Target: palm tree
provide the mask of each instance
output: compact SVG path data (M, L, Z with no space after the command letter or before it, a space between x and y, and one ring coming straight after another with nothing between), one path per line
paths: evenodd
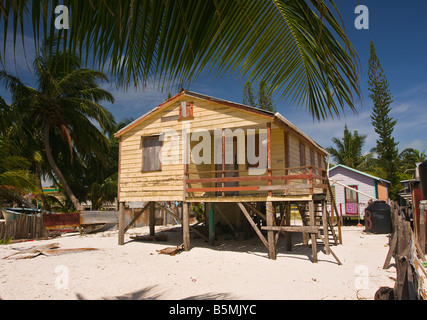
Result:
M12 104L15 109L22 114L24 125L39 133L43 142L44 150L47 160L54 175L59 181L76 210L82 210L81 206L57 164L58 161L66 162L67 167L72 167L73 157L90 153L97 153L108 145L109 141L97 127L95 123L104 131L109 131L115 123L111 114L98 103L103 100L114 102L113 96L108 92L104 90L97 84L97 80L108 80L102 72L86 69L80 69L78 57L62 52L49 52L46 45L34 61L34 71L37 88L33 88L25 85L17 78L4 71L0 71L0 80L4 80L5 86L12 92ZM57 146L59 138L62 144L68 145L59 152ZM56 142L56 145L52 145L52 141Z
M362 149L366 139L367 135L359 135L357 130L352 133L348 130L347 125L345 125L343 138L342 139L336 137L332 138L333 143L335 144L336 148L330 147L326 149L331 155L334 161L352 168L358 169L361 164L363 163L364 159L362 155Z
M119 150L119 139L112 134L109 134L110 143L110 147L107 154L107 158L104 163L100 163L99 159L89 159L97 162L97 164L93 165L86 163L86 167L90 168L97 167L101 169L99 171L94 173L94 169L86 170L85 181L88 185L88 187L85 199L91 201L93 210L97 210L100 209L103 203L108 201L113 202L117 196L118 186L118 172ZM112 132L116 132L133 121L133 118L127 118L119 121L113 128Z
M31 21L36 48L41 37L47 38L57 32L62 43L49 45L51 51L59 46L65 48L71 53L77 53L100 70L107 69L120 85L127 86L131 83L145 85L153 80L163 86L187 86L204 71L221 77L227 73L236 73L254 83L262 80L269 84L281 99L287 99L299 107L306 107L316 120L337 115L348 105L355 112L355 100L360 97L358 57L342 26L339 12L333 0L234 0L212 1L188 0L143 0L127 1L105 0L65 0L61 2L69 9L70 29L55 29L54 8L60 3L56 0L50 1L11 0L0 3L0 20L3 24L6 45L7 31L11 31L14 43L19 39L18 31L24 32L24 21ZM4 50L0 50L0 60L5 60Z
M37 187L34 179L29 171L30 163L27 159L19 155L19 149L12 139L9 139L13 121L16 115L13 111L13 108L9 105L0 97L0 181L0 204L9 203L16 201L27 205L31 207L31 203L22 197L22 195L31 192L37 191Z
M399 155L400 167L400 171L402 172L415 170L416 164L417 163L425 161L427 158L427 156L424 149L421 153L419 150L412 148L405 148Z
M29 200L23 198L23 195L32 192L39 192L34 177L29 171L30 163L23 157L11 155L4 156L7 142L0 138L0 151L3 155L0 159L0 204L3 202L14 202L16 201L28 207L34 207Z

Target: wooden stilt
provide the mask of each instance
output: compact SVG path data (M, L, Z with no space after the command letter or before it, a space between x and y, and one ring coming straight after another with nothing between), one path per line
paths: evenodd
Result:
M180 223L182 224L183 223L183 219L179 217L176 213L172 212L170 209L163 205L157 202L155 203L161 208L162 208L173 217ZM209 242L209 241L208 237L207 237L199 231L195 227L190 225L189 228L191 230L207 242ZM177 209L181 209L181 213L182 212L182 208L180 207L175 208Z
M334 212L337 216L337 219L338 235L339 244L343 244L342 243L341 222L342 216L339 215L339 212L336 206L334 195L330 183L328 178L327 183L328 189L331 196L331 204L332 220L334 223Z
M269 246L267 241L265 238L250 216L250 215L245 207L242 203L239 202L237 203L243 213L252 227L263 243L266 247L267 249Z
M395 232L393 234L392 239L387 256L385 262L383 266L383 269L388 269L390 265L391 259L396 250L397 244L397 233L395 228Z
M123 202L119 202L119 227L118 240L118 244L120 245L124 245L125 223L125 217L124 204Z
M278 226L282 226L285 218L285 216L283 202L280 202L279 204L280 220L280 224L279 222ZM280 235L280 232L277 232L275 236L275 240L276 246ZM286 234L286 232L283 232L283 234Z
M155 234L155 202L150 202L149 209L149 222L150 236L154 236Z
M336 255L332 250L332 249L329 248L329 250L332 255L336 260L338 263L338 265L342 265L341 261L339 259ZM324 242L325 242L324 239L320 233L320 230L318 233L318 237Z
M124 229L124 234L130 228L143 213L148 207L149 207L150 203L149 201L142 209L135 214L133 218L129 223Z
M286 226L290 226L291 224L291 220L290 222L291 216L291 204L290 202L286 202L285 205L285 213L284 211L285 217L285 221ZM287 251L292 251L292 237L291 233L287 232L286 232L284 237L285 239L285 247Z
M276 258L276 246L275 242L274 231L272 230L268 230L267 233L268 248L269 256L270 259L275 260ZM269 202L266 202L266 211L267 227L274 227L275 211L273 205L271 201L267 201Z
M215 238L215 216L214 218L215 203L209 203L208 217L209 231L209 241L210 245L214 246Z
M299 204L298 206L298 210L300 215L302 219L303 225L308 225L306 221L305 215L306 207L305 202L303 205ZM303 235L303 243L304 245L308 245L309 236L308 233L304 232Z
M312 253L313 259L313 263L317 263L318 262L317 257L317 245L316 236L315 234L311 234L310 237L311 237ZM310 222L310 226L315 226L315 220L314 205L314 201L309 201L309 212Z
M183 209L183 216L182 223L183 235L183 239L184 251L189 251L190 249L190 236L189 231L190 233L189 216L189 209L187 201L182 203Z
M322 211L322 219L323 225L324 237L325 251L328 256L330 254L329 237L329 231L328 216L327 212L326 201L322 200L324 201L321 201Z

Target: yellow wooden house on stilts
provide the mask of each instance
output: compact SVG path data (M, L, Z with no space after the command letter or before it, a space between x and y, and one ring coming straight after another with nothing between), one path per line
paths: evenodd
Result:
M280 233L284 233L290 250L291 232L302 232L312 245L313 262L317 262L317 238L324 242L326 254L332 253L340 264L329 245L330 232L337 245L340 241L339 219L334 219L334 201L329 214L326 204L329 186L326 157L328 153L286 119L282 115L184 90L115 133L120 141L118 194L119 210L119 244L124 244L124 234L132 223L125 225L124 207L132 202L145 203L140 212L150 209L150 216L154 215L154 207L159 205L182 223L184 251L190 249L190 229L213 244L215 234L215 224L220 221L226 224L236 235L240 232L242 221L247 220L266 247L270 259L276 259L276 245ZM189 224L189 203L204 203L209 233L205 235ZM297 204L303 219L303 225L292 226L290 222L290 204ZM182 206L182 217L166 206L164 202L179 202ZM153 216L150 220L150 233L154 236L155 229ZM264 221L257 225L253 217L259 217Z

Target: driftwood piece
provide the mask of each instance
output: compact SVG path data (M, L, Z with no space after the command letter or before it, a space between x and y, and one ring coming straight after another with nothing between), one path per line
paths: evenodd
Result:
M47 256L56 255L79 252L97 250L96 248L79 248L57 249L60 247L59 243L53 243L47 244L37 246L33 246L29 248L14 248L19 251L3 258L4 259L14 260L27 259L33 258L37 256L42 254Z
M152 236L148 235L138 235L130 236L131 239L141 241L167 241L168 239L167 235L165 234L159 234L157 235Z
M86 251L90 251L99 250L96 248L68 248L64 249L52 249L44 250L40 251L40 253L47 256L56 255L60 255L70 253L82 252Z
M13 260L22 259L33 258L41 253L41 251L46 250L52 249L59 248L59 243L52 243L48 244L40 245L36 246L32 246L28 248L16 248L14 249L19 251L8 256L3 258L4 259L15 259Z
M155 250L160 254L165 254L173 256L177 254L178 254L183 251L183 246L181 245L182 246L173 247L169 247L159 250Z
M83 232L86 234L92 234L100 232L108 231L109 230L113 227L117 225L117 223L104 223L106 224L96 226L92 229L88 229L83 227Z

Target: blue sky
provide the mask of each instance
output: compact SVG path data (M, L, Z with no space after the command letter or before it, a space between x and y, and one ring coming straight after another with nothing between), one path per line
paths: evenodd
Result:
M355 130L367 136L364 152L374 147L377 137L370 122L372 105L367 87L369 50L370 40L374 41L376 51L388 80L393 98L391 116L398 120L394 133L400 151L410 146L421 150L427 150L427 137L423 129L427 127L427 18L427 0L335 0L342 17L348 37L353 44L359 56L361 69L360 80L362 91L362 102L356 105L358 115L354 114L346 107L346 114L339 119L330 119L326 121L313 121L312 117L305 109L291 106L289 102L275 99L277 111L324 147L332 146L331 137L342 137L345 123L351 131ZM116 101L113 105L104 104L118 120L129 117L137 118L166 99L168 91L159 91L154 86L136 91L129 89L126 93L112 86L104 85L114 94ZM244 83L246 79L240 79L237 74L230 74L218 79L201 76L185 89L228 100L241 103ZM354 11L358 4L367 6L369 10L369 29L355 29L354 21L358 15ZM17 50L16 54L18 74L24 79L28 75L22 50ZM10 95L0 87L0 95L8 101ZM31 47L32 37L26 36L27 49ZM33 56L29 51L27 58L30 64ZM171 91L172 95L178 92Z

